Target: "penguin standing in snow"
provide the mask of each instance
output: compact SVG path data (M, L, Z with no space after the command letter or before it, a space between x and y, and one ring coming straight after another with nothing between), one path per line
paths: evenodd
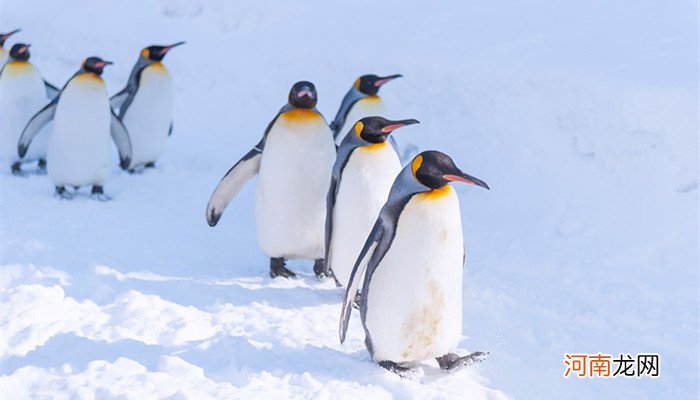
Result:
M132 70L126 87L110 99L110 103L113 109L119 110L118 116L127 128L132 142L132 157L131 164L128 168L130 172L141 166L148 168L153 168L165 149L167 139L172 133L173 125L172 121L174 98L174 89L171 77L167 69L162 63L163 58L172 49L185 43L179 42L168 46L160 46L154 45L142 49L135 65Z
M9 57L9 52L4 48L4 44L7 39L13 35L18 32L20 32L20 29L17 29L7 33L0 33L0 67L2 66L8 61Z
M300 81L293 85L286 104L269 124L260 142L229 170L215 189L207 206L206 217L210 226L215 226L226 206L252 176L258 175L255 200L255 210L258 244L270 258L270 276L295 277L294 273L285 267L285 259L315 259L314 272L321 277L324 270L324 228L326 212L326 199L336 152L332 133L324 118L316 109L317 93L312 82Z
M443 370L452 371L483 360L488 353L477 352L461 357L453 353L460 340L462 323L462 280L465 255L458 197L449 182L465 182L489 189L486 183L461 171L447 154L436 151L424 151L403 169L392 186L388 199L356 260L346 292L340 322L340 341L344 341L355 293L364 272L363 293L360 304L361 319L366 335L365 344L372 357L383 367L400 374L424 360L435 358Z
M403 76L399 74L382 77L371 74L360 76L356 81L351 88L346 94L337 113L335 118L331 124L331 128L336 142L339 143L343 138L340 134L345 134L355 122L365 117L382 114L384 110L384 105L378 94L381 87L392 80Z
M22 175L21 163L16 151L16 145L25 126L32 116L51 99L58 95L58 89L44 80L41 74L35 66L29 62L30 53L28 44L18 43L13 45L9 53L10 58L0 71L0 141L2 148L2 155L5 161L11 163L11 172L16 175ZM30 152L24 157L24 161L38 161L40 171L44 171L48 137L44 135L35 144Z
M402 168L398 155L387 139L393 131L404 126L419 123L414 119L391 121L378 116L364 118L356 122L341 143L333 170L331 183L327 198L325 255L326 265L326 275L334 275L338 283L344 285L348 283L354 263L376 219L380 209L386 201L393 182Z
M112 63L97 57L90 57L83 61L81 68L66 84L56 98L41 110L30 120L20 138L17 150L21 158L25 155L32 141L46 123L54 121L53 131L50 136L47 155L48 174L56 188L56 194L63 199L70 199L74 196L66 190L66 186L72 186L77 189L81 186L92 185L92 198L103 201L110 199L103 193L103 183L110 175L113 158L110 136L116 145L119 153L121 167L125 168L130 164L131 146L127 131L110 106L105 85L101 77L104 67Z

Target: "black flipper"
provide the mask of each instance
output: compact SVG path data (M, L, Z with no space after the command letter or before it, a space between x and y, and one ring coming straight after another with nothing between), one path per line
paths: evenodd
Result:
M124 89L116 94L110 98L110 105L112 109L116 110L120 109L130 94L129 90L130 88L131 87L127 85Z
M58 103L58 96L31 118L21 135L18 144L18 154L21 159L25 156L30 145L35 136L40 132L42 128L54 118L56 107Z
M131 143L127 129L122 122L112 110L110 110L111 118L110 130L112 138L118 150L120 161L120 167L123 169L127 169L131 163L132 157L132 148Z
M168 136L170 137L172 135L173 129L173 123L172 121L169 127Z
M44 80L45 88L46 88L47 96L51 99L57 98L61 91L59 88Z

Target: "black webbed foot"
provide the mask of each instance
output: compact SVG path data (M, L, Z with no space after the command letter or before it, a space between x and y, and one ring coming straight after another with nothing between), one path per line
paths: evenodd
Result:
M155 162L149 162L145 164L144 165L144 169L153 168L157 167L155 166Z
M94 185L92 188L91 195L90 197L95 200L101 201L104 202L109 201L112 199L110 197L104 194L103 187L99 185Z
M21 169L21 162L17 161L19 162L14 162L11 166L11 171L14 176L25 177L29 176Z
M46 160L40 158L37 164L37 169L36 173L40 175L43 175L47 174L47 164Z
M296 278L296 274L290 270L286 268L284 258L270 258L270 277L275 278L279 276L286 278Z
M62 200L72 200L74 197L74 195L67 191L65 187L66 186L56 186L55 191L55 196Z
M324 278L330 276L329 274L326 274L325 267L325 260L323 259L316 259L314 263L313 270L317 278Z
M453 353L449 353L436 359L441 369L451 372L464 368L483 361L488 357L489 353L485 352L477 351L464 356L459 356Z
M382 367L386 369L403 377L408 373L412 372L412 368L406 367L392 361L384 360L377 363Z

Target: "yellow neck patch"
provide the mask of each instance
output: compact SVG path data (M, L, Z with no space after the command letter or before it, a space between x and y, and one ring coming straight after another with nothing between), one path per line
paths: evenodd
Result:
M74 78L77 82L86 83L103 83L101 77L96 74L92 72L85 72L78 75Z
M380 101L382 99L377 95L371 95L362 99L361 101L376 102Z
M387 141L383 141L385 142L377 143L372 143L374 144L359 147L359 149L366 150L370 150L370 151L383 149L384 148L388 145Z
M444 187L426 192L422 192L416 195L422 200L436 200L444 197L452 193L453 189L448 183Z
M289 122L309 122L321 118L319 114L314 111L310 109L298 108L291 110L283 113L280 117Z

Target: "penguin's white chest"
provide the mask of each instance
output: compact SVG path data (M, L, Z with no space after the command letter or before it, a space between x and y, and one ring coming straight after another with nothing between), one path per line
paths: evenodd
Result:
M337 144L339 144L354 124L360 119L371 116L382 115L385 108L380 96L370 96L359 100L352 106L337 137Z
M406 205L399 218L395 237L385 256L373 274L366 292L367 309L365 323L371 337L373 348L373 357L377 360L412 363L443 355L454 350L458 344L461 334L462 314L463 238L458 199L450 185L429 194L416 194Z
M47 157L48 174L56 186L72 185L76 186L91 185L100 185L108 178L113 162L110 129L110 108L107 93L102 79L93 74L85 73L74 77L65 88L59 100L54 119L54 129L50 138Z
M255 206L258 242L268 256L275 257L313 259L322 258L324 253L325 201L330 182L331 172L335 157L335 147L330 129L321 115L313 111L304 109L296 109L280 115L268 134L262 156L257 182Z
M174 90L171 78L166 68L161 63L154 63L144 69L141 73L138 89L131 104L124 115L123 121L129 133L132 146L132 167L155 161L161 156L165 148L173 114Z
M0 68L8 61L9 57L9 52L5 50L6 49L2 46L0 46Z
M354 150L342 172L342 176L333 211L333 230L331 240L329 256L329 264L339 282L343 285L347 285L354 264L377 218L379 211L386 201L392 185L401 168L400 162L397 154L389 143L385 142L375 147L361 147Z
M17 146L22 131L33 115L46 105L48 101L44 82L40 73L31 63L14 61L7 64L0 76L0 146L2 150L2 155L6 162L18 161ZM41 132L36 137L29 148L25 160L32 160L45 157L48 138L47 132Z

